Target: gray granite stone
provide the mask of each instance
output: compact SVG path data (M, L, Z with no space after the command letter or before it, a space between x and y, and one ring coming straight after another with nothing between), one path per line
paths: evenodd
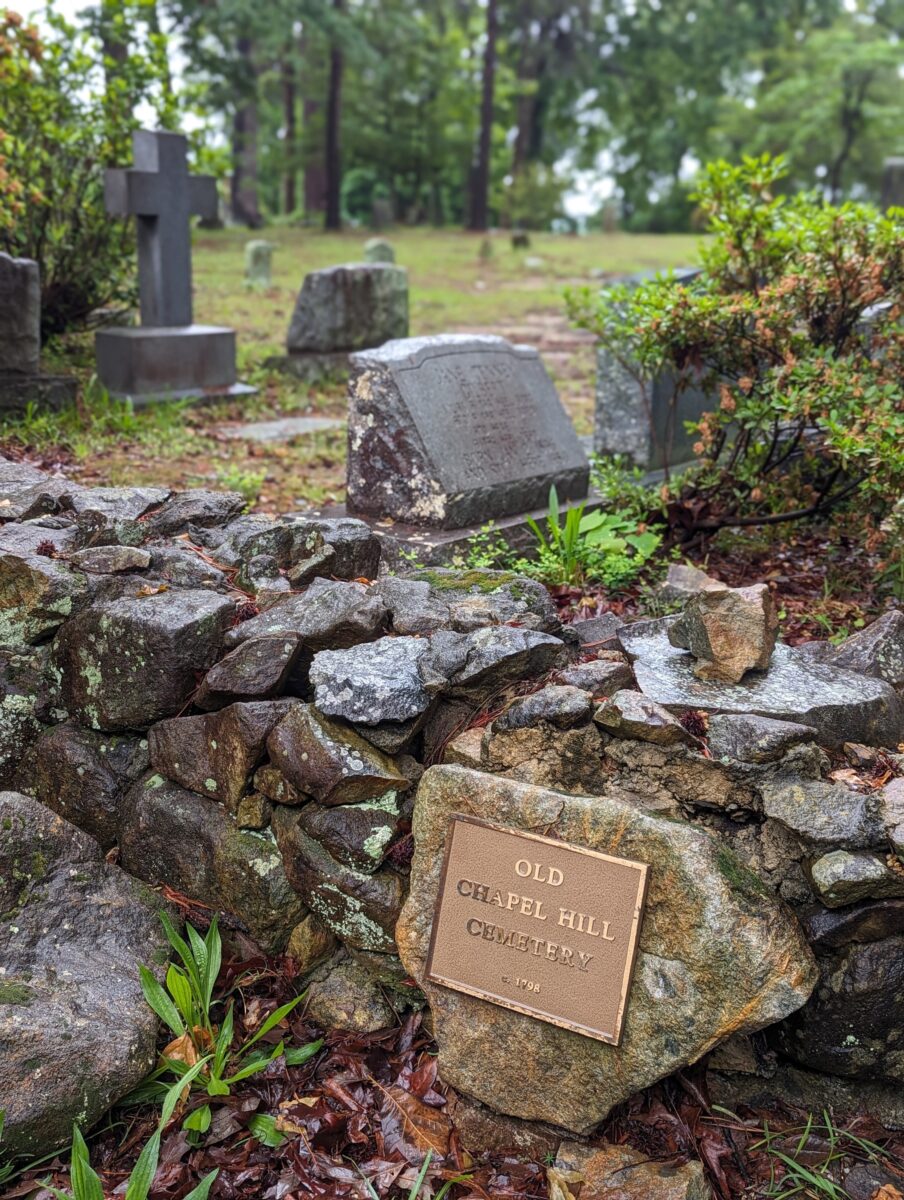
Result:
M898 874L891 869L880 855L867 852L851 853L845 850L836 850L823 855L811 865L810 872L814 889L822 902L828 907L837 908L869 899L904 898L904 874Z
M226 638L227 646L235 646L251 638L297 634L304 646L312 650L349 647L379 637L388 619L388 613L380 597L360 583L317 579L302 594L294 594L279 599L259 615L241 623L229 631Z
M496 733L531 727L540 724L547 724L560 729L570 728L588 720L592 712L592 702L588 693L576 687L560 685L550 685L530 695L517 699L510 704L503 714L494 721L493 728Z
M92 574L111 574L145 570L151 565L152 554L146 549L130 546L104 545L91 547L75 552L69 556L69 561L80 570Z
M391 243L384 238L371 238L364 245L364 260L369 263L396 263L395 252Z
M700 680L694 676L692 655L669 644L668 631L673 617L626 626L619 634L624 649L633 660L637 684L647 697L671 710L700 709L712 713L754 714L815 727L821 743L836 746L848 740L895 747L904 737L904 706L889 684L883 681L812 661L795 648L777 644L768 671L750 673L738 684Z
M725 757L746 763L766 763L780 758L793 746L812 740L816 737L816 731L813 727L793 722L779 721L752 714L714 714L708 722L708 745L714 757L719 758Z
M695 740L691 735L669 711L636 691L622 689L597 708L594 719L605 731L616 737L648 742L658 745L693 745Z
M874 622L846 639L833 649L828 660L832 665L883 679L897 688L904 686L904 611L892 610L882 615Z
M378 346L391 339L406 337L408 332L408 280L406 270L384 263L360 263L340 265L312 272L306 276L298 296L288 332L286 345L290 354L344 352Z
M627 663L603 660L597 660L589 662L576 664L561 672L559 676L562 683L581 689L598 697L609 696L621 690L633 688L634 682L633 671Z
M384 637L377 641L342 650L323 650L315 655L310 674L317 706L324 714L367 725L376 725L386 721L403 722L425 713L431 702L431 693L427 690L421 665L429 656L430 644L427 640L410 637Z
M832 783L792 776L778 775L760 784L764 814L780 822L793 832L806 844L819 849L841 848L855 850L881 846L886 838L875 798Z
M38 264L31 259L15 258L0 252L0 374L8 372L21 375L33 375L38 372L40 360L40 284Z
M588 461L537 351L490 336L449 335L396 341L354 356L349 395L348 511L448 530L546 506L551 486L555 485L561 500L586 495L589 473Z

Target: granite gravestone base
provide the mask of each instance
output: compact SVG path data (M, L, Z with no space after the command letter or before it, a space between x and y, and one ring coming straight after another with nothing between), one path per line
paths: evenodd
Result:
M298 296L286 340L287 355L269 358L265 365L310 383L331 376L346 376L350 367L349 357L353 352L379 346L388 341L407 337L409 318L407 271L388 262L365 262L340 265L309 273L305 278Z
M77 380L64 376L43 373L40 369L40 330L41 298L39 268L34 260L15 258L0 252L0 412L22 412L30 405L42 409L57 409L74 400L77 389Z
M449 335L391 341L380 348L352 354L348 421L347 514L366 520L380 538L388 562L412 556L425 565L449 561L473 535L492 521L495 533L514 546L526 548L533 542L526 517L545 518L551 488L555 486L563 510L587 497L590 465L539 355L534 349L491 336Z
M198 399L251 394L256 390L237 381L234 331L228 328L193 324L192 306L190 216L212 217L218 213L216 182L211 176L189 176L187 162L187 141L183 135L162 131L137 130L133 134L134 168L109 170L105 179L105 204L111 216L137 218L140 311L142 324L134 328L106 328L96 333L95 344L99 379L111 394L141 404L160 399Z

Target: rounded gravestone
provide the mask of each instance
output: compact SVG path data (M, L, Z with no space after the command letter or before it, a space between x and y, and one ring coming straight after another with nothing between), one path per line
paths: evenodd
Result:
M255 239L247 242L244 249L245 271L245 285L250 288L266 289L272 286L272 262L273 244L263 239Z
M380 238L371 238L364 245L364 258L366 262L375 263L392 263L396 261L395 251L392 245L388 240Z

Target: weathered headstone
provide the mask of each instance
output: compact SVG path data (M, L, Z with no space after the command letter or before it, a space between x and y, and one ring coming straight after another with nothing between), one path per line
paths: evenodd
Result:
M310 273L305 278L298 296L287 336L287 356L269 360L267 365L306 379L349 371L349 353L381 345L389 340L408 337L408 280L406 271L389 263L368 262L340 265Z
M884 160L881 205L886 210L892 207L904 207L904 157L889 157Z
M369 263L395 263L395 251L391 243L385 239L379 238L371 238L364 245L364 260Z
M269 289L272 285L272 256L274 247L272 243L264 239L253 239L245 244L244 252L245 274L245 283L246 287L258 289Z
M23 409L29 402L44 407L57 407L75 397L76 381L67 377L40 373L40 281L38 264L32 260L15 258L0 252L0 411Z
M183 135L164 131L138 130L133 133L133 168L108 170L104 192L107 210L112 216L137 218L141 327L100 329L95 341L99 378L111 393L141 402L157 398L196 397L220 394L246 394L254 390L236 381L235 331L226 327L193 325L190 217L194 214L211 217L217 214L216 181L210 176L189 176L187 164L187 141Z
M352 356L349 415L348 508L352 513L450 531L546 507L553 484L561 501L582 497L588 492L588 461L537 350L492 336L448 335L400 340Z
M692 448L697 436L685 430L685 422L695 422L718 402L711 392L697 387L693 382L676 394L677 376L667 369L652 379L644 379L638 366L617 357L604 345L597 348L596 404L593 443L594 451L599 454L625 456L632 465L653 472L687 463L695 457ZM696 269L682 268L674 271L671 276L680 284L689 284L699 273ZM630 276L625 282L636 285L657 277L657 272L649 271Z

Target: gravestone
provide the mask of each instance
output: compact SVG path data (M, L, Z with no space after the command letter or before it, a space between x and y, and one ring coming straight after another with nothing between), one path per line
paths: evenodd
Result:
M677 375L668 369L651 379L643 378L639 366L616 357L606 346L597 347L596 397L593 446L596 454L625 456L631 465L653 473L694 460L693 445L698 435L686 431L685 422L697 422L703 413L718 405L718 398L710 391L691 384L676 395ZM700 273L695 268L680 268L671 273L677 284L687 285ZM656 278L658 272L646 270L619 281L637 285Z
M413 547L426 551L430 541L419 533L444 531L446 544L467 535L469 529L503 517L522 521L522 514L546 509L553 484L562 502L587 495L589 468L587 458L536 349L516 346L497 336L450 335L398 340L353 355L349 405L348 512L380 522L388 519L414 527Z
M395 252L391 243L385 239L379 238L371 238L364 245L364 260L369 263L395 263Z
M267 360L267 365L307 380L349 371L349 354L355 351L379 346L390 340L408 336L408 278L405 269L386 263L358 263L340 265L309 273L304 280L296 302L287 337L287 356Z
M131 397L136 403L156 399L248 394L255 390L236 382L235 331L226 327L193 325L190 216L215 217L218 207L216 185L212 176L189 176L187 165L187 141L183 135L165 131L138 130L133 133L133 168L107 170L105 185L106 210L115 217L137 217L139 287L141 323L140 327L103 329L97 332L95 342L99 379L113 395Z
M272 243L263 239L254 239L246 243L244 248L245 282L246 287L257 289L269 289L272 285L272 255L274 247Z
M904 207L904 157L889 157L884 160L881 205L884 210L894 207Z
M30 403L47 408L57 408L76 397L76 380L67 377L44 374L40 372L40 310L41 300L39 270L37 263L29 259L15 258L0 252L0 410L22 410Z

